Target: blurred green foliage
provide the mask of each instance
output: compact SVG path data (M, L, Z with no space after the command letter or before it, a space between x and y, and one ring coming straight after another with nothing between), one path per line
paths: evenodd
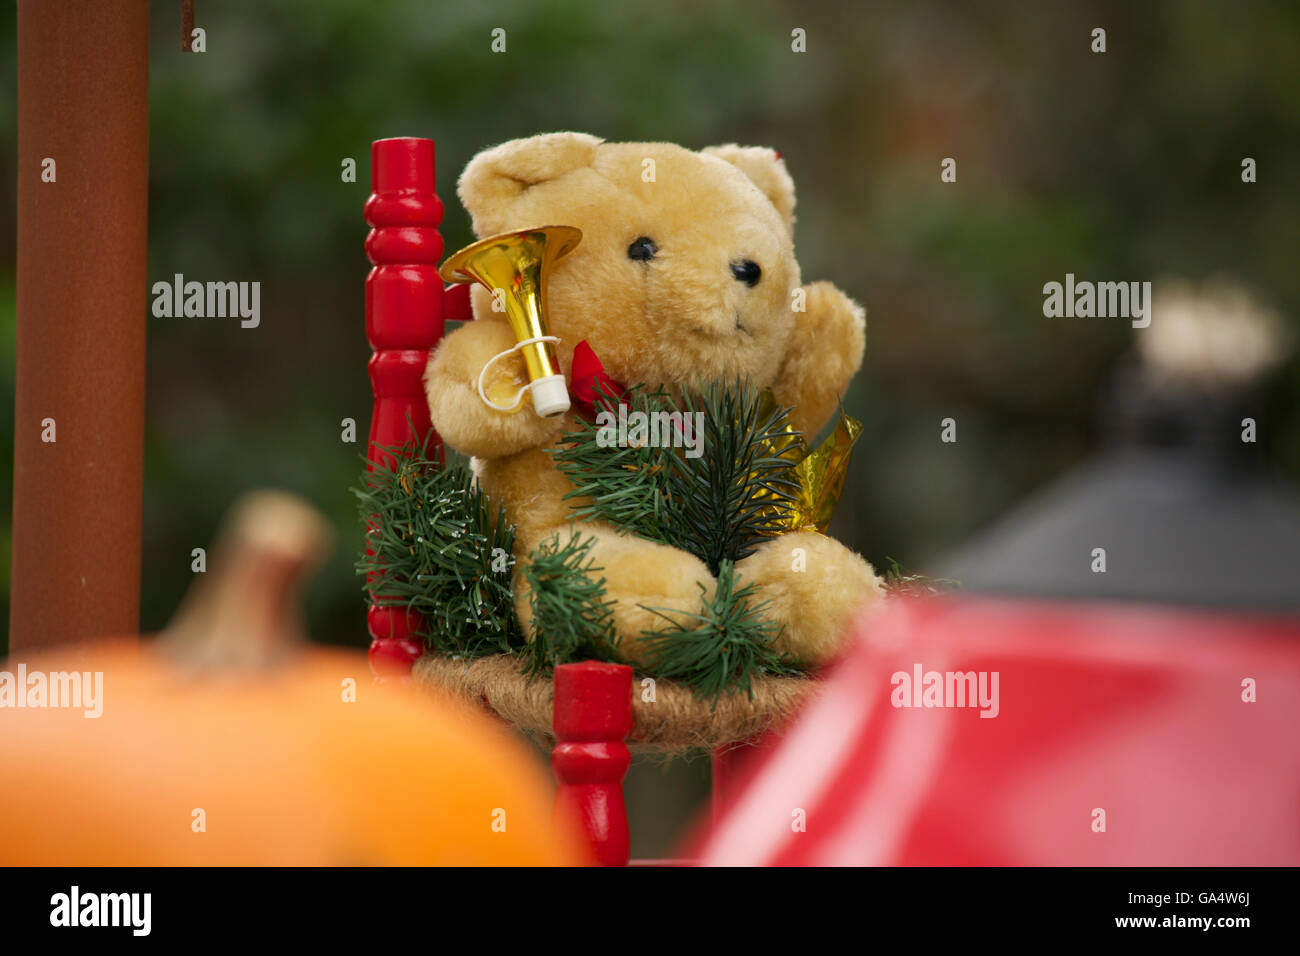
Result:
M1244 279L1296 315L1297 182L1283 166L1300 141L1300 9L1289 3L1023 5L1011 2L824 5L790 2L613 4L568 0L441 5L409 0L363 5L345 0L198 3L207 53L180 52L177 4L153 4L150 278L260 279L263 325L247 331L231 320L150 320L143 627L161 627L189 582L190 549L208 543L220 514L240 491L269 484L292 489L314 501L337 523L339 551L310 591L310 629L319 640L364 644L361 591L351 566L360 533L346 490L358 472L361 447L340 441L342 418L369 418L362 294L369 141L389 135L423 135L436 139L449 249L471 239L453 180L478 149L542 130L581 129L615 140L662 139L697 147L728 140L780 148L800 188L798 246L806 279L832 279L869 307L869 358L846 403L867 425L833 531L878 563L889 553L920 567L1086 452L1093 441L1093 396L1132 333L1121 321L1043 319L1041 284L1064 276L1127 278L1225 273ZM1259 417L1272 458L1289 474L1300 474L1297 365L1289 363ZM0 214L14 221L14 20L4 20L0 48ZM0 374L6 403L13 392L13 228L0 233ZM958 444L937 442L940 418L960 420ZM1240 182L1240 159L1258 159L1259 183ZM939 161L958 161L958 183L940 183ZM1107 28L1108 52L1090 52L1092 27ZM2 410L5 455L12 455L12 406ZM358 183L340 181L343 158L357 159ZM507 53L490 51L494 27L507 30ZM794 27L807 31L807 53L790 52ZM8 521L2 522L0 552L8 559Z
M197 21L207 32L206 54L179 51L177 3L154 3L151 96L150 282L181 272L189 278L262 281L262 327L246 330L233 320L149 319L143 628L162 627L190 580L190 549L208 544L220 514L241 491L270 484L310 498L337 525L339 550L309 592L310 630L318 640L364 645L362 589L351 568L362 534L347 490L359 474L361 447L340 441L341 419L356 418L363 441L370 412L363 319L363 221L371 140L399 134L434 137L449 250L472 238L453 188L460 169L482 147L541 131L576 128L614 140L670 140L695 148L722 142L769 144L781 150L800 190L796 238L805 279L830 279L869 307L868 358L846 404L866 424L833 531L881 567L889 554L918 569L1086 453L1095 441L1094 396L1133 332L1121 321L1044 319L1041 285L1064 277L1130 279L1225 273L1246 281L1296 316L1299 182L1288 165L1300 147L1300 6L1289 2L1023 4L1014 2L821 4L792 0L612 4L591 0L519 0L465 4L339 0L199 1ZM14 19L5 18L0 36L0 278L0 402L13 402L15 70ZM1257 416L1268 455L1287 475L1300 476L1300 372L1293 360L1277 378ZM11 501L12 404L0 409L0 491ZM938 442L941 417L961 422L957 445ZM1240 182L1242 157L1259 161L1259 183ZM942 158L957 158L957 184L939 182ZM1107 53L1090 52L1090 31L1107 29ZM9 560L9 516L0 521L0 562ZM358 182L340 181L343 158L357 159ZM494 27L507 30L507 53L490 52ZM793 28L806 29L807 53L790 52Z

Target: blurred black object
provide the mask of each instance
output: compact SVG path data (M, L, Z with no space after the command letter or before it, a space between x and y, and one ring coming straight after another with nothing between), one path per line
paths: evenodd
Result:
M1035 496L937 566L937 572L959 581L964 590L1026 596L1121 600L1281 611L1300 611L1300 497L1293 488L1271 477L1258 461L1258 445L1245 439L1261 368L1235 372L1223 379L1165 374L1149 360L1123 366L1101 403L1100 427L1106 439L1103 451ZM1104 573L1100 567L1095 549L1104 549Z

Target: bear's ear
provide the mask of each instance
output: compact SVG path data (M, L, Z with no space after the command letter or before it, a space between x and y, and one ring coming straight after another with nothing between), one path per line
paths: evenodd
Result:
M476 234L483 236L502 231L505 212L517 197L531 186L558 178L568 172L591 165L602 139L583 133L564 132L545 134L509 141L479 153L467 165L458 182L458 195L471 216Z
M702 152L730 163L745 173L773 204L785 222L788 230L793 231L795 198L794 184L778 152L766 147L742 147L735 144L707 147Z

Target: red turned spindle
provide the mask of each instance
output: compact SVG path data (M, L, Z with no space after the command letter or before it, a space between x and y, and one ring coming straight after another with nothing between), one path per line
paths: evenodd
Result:
M630 763L630 753L624 741L632 728L632 667L591 661L555 667L553 725L557 742L550 761L558 783L555 814L579 823L601 866L626 866L629 856L629 836L622 782Z
M434 141L422 138L402 137L375 141L372 145L372 193L364 206L365 220L372 227L364 246L372 266L365 287L367 337L373 353L368 366L374 399L368 450L370 467L391 467L393 461L379 448L404 445L412 439L426 440L430 457L441 455L441 443L432 429L422 379L430 351L443 333L443 285L436 270L444 245L438 229L444 208L436 194ZM372 668L379 675L407 675L422 649L414 635L421 623L419 616L404 609L371 606L366 617L372 641L369 657Z

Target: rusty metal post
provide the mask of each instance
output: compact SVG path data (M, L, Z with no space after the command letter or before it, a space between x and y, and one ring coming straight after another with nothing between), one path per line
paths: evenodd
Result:
M11 652L98 635L139 631L145 342L148 148L148 0L19 0L17 12L18 77L17 340L11 633Z

